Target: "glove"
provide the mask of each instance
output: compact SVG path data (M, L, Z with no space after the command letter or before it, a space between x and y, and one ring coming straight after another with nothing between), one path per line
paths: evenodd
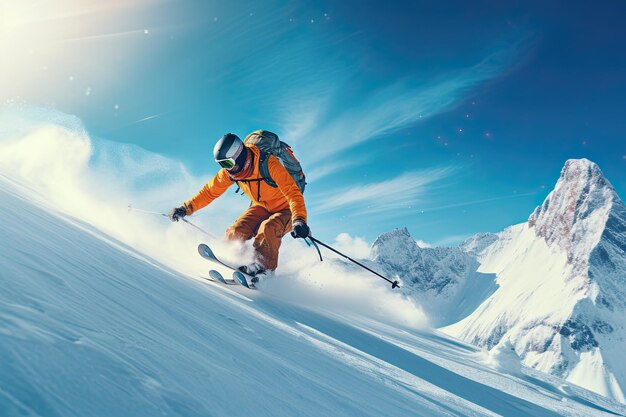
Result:
M293 229L291 233L291 234L293 238L306 238L310 236L310 229L306 223L304 221L300 220L296 220L293 224Z
M176 223L180 219L186 216L186 210L184 206L180 206L182 207L174 208L169 212L168 216L172 222L176 221Z

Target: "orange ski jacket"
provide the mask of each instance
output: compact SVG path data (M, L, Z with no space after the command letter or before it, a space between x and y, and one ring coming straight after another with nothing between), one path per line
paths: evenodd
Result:
M273 213L279 212L288 209L292 212L292 221L298 220L307 221L307 214L303 196L292 177L276 157L270 155L268 159L268 170L277 187L272 187L262 180L249 182L239 180L238 184L241 189L252 201L252 205L259 205ZM226 191L235 181L230 178L228 171L222 168L196 195L184 204L188 216L206 206ZM254 158L254 166L251 176L244 180L254 180L261 179L259 168L260 150L255 146L248 146L249 151L253 152Z

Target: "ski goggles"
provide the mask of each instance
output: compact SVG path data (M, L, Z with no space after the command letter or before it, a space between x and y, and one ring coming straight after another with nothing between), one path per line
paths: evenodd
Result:
M234 159L232 158L228 158L226 159L218 160L216 161L219 165L228 170L233 168L236 164Z

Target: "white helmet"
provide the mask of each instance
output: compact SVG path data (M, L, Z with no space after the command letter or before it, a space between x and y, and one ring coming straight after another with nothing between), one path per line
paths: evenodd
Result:
M215 161L227 170L231 170L235 167L241 168L247 156L247 150L245 145L237 135L231 133L227 133L219 139L214 148L214 155Z

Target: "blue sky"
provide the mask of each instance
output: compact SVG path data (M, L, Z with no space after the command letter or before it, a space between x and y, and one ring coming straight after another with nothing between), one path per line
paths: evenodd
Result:
M260 127L275 131L294 148L311 180L305 196L309 207L311 227L320 238L330 238L343 231L371 240L391 228L407 226L415 238L436 244L453 244L478 231L497 231L524 220L551 190L566 159L586 157L597 162L622 196L626 195L626 30L626 3L619 1L590 2L396 1L131 1L89 2L72 0L19 2L10 0L3 8L1 49L10 64L2 69L1 100L55 108L81 118L93 136L128 143L180 160L196 175L210 177L218 168L210 157L214 141L227 131L242 135Z

